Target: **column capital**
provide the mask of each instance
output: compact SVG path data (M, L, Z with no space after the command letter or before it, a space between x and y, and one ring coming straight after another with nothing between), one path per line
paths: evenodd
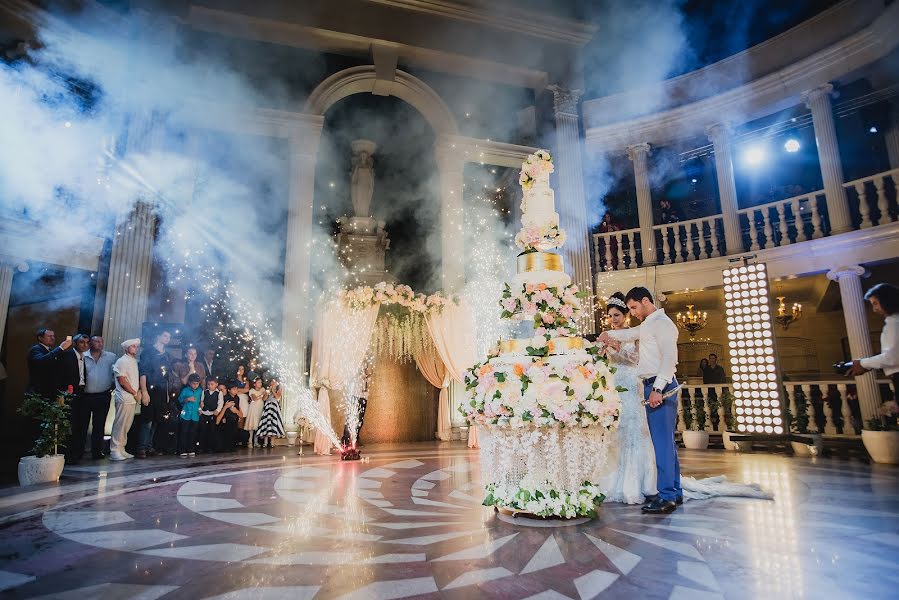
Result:
M838 282L844 278L856 277L855 278L865 277L869 274L863 266L855 265L847 265L845 266L841 266L828 271L827 276L830 280Z
M801 94L801 101L809 108L811 108L811 104L818 99L824 97L828 97L833 93L834 87L831 83L826 83L815 88L806 91Z
M648 143L641 143L629 146L628 146L626 150L626 154L631 161L635 161L639 157L644 157L648 156L651 150L651 145Z
M465 148L450 142L438 140L434 146L434 152L437 165L439 171L447 171L460 170L464 168L465 158Z
M577 105L584 90L564 88L558 85L551 85L546 87L553 93L554 112L556 116L566 115L578 117Z
M732 123L728 122L722 122L709 125L705 128L706 137L716 146L725 143L730 137L733 131Z

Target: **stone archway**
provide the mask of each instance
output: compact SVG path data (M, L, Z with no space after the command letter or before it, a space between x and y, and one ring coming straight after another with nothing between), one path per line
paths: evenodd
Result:
M396 70L392 81L386 81L378 78L375 65L365 65L346 69L332 75L318 85L308 98L304 112L313 115L323 116L330 107L338 101L351 95L363 93L376 93L376 87L380 89L386 83L389 94L382 94L396 97L403 100L418 110L432 127L437 135L458 135L458 128L454 118L446 105L437 93L425 83L404 71Z

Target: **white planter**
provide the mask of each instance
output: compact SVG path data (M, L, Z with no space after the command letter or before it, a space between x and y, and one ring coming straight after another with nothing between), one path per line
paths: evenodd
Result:
M791 446L795 456L806 457L814 457L822 455L823 449L823 438L821 434L817 433L812 433L808 434L799 434L801 435L812 438L814 443L808 444L801 442L791 441Z
M43 483L54 482L58 480L64 468L65 462L64 455L58 454L42 457L37 457L32 455L22 457L18 464L18 478L21 486L25 486Z
M708 432L702 431L694 431L686 430L682 432L684 445L688 449L708 449L709 437Z
M899 464L899 431L876 431L862 430L862 438L865 448L874 462L885 464Z
M291 447L295 446L298 435L298 431L286 431L287 441L287 446Z

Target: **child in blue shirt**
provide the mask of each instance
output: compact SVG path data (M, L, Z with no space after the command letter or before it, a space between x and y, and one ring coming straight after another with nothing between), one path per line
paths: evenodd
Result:
M182 408L179 417L179 428L178 451L181 457L195 456L197 439L200 403L203 397L203 391L200 387L201 377L195 373L189 376L187 380L188 384L181 392L178 401Z

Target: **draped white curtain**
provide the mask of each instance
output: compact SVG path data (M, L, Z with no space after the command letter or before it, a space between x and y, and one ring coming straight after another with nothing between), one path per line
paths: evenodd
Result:
M440 389L438 404L437 429L437 439L444 441L451 440L452 429L451 422L451 410L448 390L450 379L443 362L438 355L436 349L432 343L427 343L423 352L415 356L416 365L428 382Z
M439 314L430 315L427 320L428 329L439 357L444 365L447 376L460 383L464 382L465 371L473 365L476 359L475 342L475 330L474 319L467 304L463 302L458 305L450 304L444 307ZM450 413L451 409L448 391L444 387L441 391L441 406L445 406L443 400L445 394L445 402L446 412ZM469 446L471 446L471 431L475 430L471 426L470 431ZM451 414L447 414L445 418L451 422ZM477 447L475 433L475 447ZM438 422L440 417L438 410Z
M330 404L330 390L346 390L359 374L366 354L379 309L378 305L362 310L352 310L338 302L332 302L321 312L313 334L312 363L310 374L313 388L318 388L317 397L320 411L329 425L331 421ZM323 431L317 429L314 442L314 453L319 454L329 454L334 441Z

